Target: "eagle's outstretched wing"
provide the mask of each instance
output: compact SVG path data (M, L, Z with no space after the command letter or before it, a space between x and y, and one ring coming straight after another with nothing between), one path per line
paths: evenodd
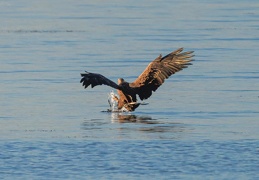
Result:
M81 74L82 78L80 82L81 84L82 82L82 84L86 89L90 84L92 88L98 85L103 85L103 84L114 88L117 89L121 89L119 85L100 74L92 73L86 71L86 72Z
M163 57L161 55L151 62L139 77L132 83L130 83L130 87L135 89L141 100L149 98L152 94L152 91L156 91L159 86L163 84L164 80L166 79L173 74L183 69L183 68L187 68L191 63L193 55L193 51L183 52L183 48L180 48Z

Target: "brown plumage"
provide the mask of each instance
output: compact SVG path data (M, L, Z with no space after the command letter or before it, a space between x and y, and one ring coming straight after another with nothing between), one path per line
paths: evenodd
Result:
M86 89L90 84L92 88L98 85L103 85L101 84L107 85L114 88L118 90L119 97L117 101L119 110L124 107L129 111L134 111L138 107L140 103L137 103L137 99L136 95L138 95L141 100L148 99L152 94L152 92L155 92L159 86L161 86L168 77L184 68L187 68L191 63L193 55L193 51L183 52L183 48L180 48L163 57L161 54L154 60L150 63L142 73L134 82L130 83L126 82L121 78L118 79L118 84L112 81L100 74L91 73L87 72L81 74L82 78L80 82Z

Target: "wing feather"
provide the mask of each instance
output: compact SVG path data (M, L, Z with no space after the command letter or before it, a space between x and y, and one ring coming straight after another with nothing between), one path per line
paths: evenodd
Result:
M82 78L80 82L81 84L82 82L82 84L86 89L90 84L92 88L98 85L103 85L103 84L114 88L117 89L121 89L119 85L100 74L92 73L86 71L85 73L81 73Z
M135 89L136 92L139 96L141 100L149 98L152 94L152 92L156 91L159 86L161 86L168 77L184 68L186 68L190 65L192 65L191 61L193 61L191 58L194 56L193 51L183 52L183 48L180 48L163 57L162 57L161 53L155 60L151 62L137 79L132 83L130 83L130 87Z

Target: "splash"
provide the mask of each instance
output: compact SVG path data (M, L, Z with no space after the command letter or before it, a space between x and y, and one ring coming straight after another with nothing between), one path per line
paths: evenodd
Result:
M108 94L108 102L110 106L110 110L109 108L108 111L113 112L130 112L124 107L120 109L118 109L118 95L112 91L109 93Z
M110 106L110 109L108 109L108 112L131 112L133 108L133 112L139 105L147 105L148 103L143 102L141 103L133 102L125 104L121 109L118 109L118 101L119 99L117 94L112 91L109 93L108 94L108 102Z
M112 112L120 111L118 109L118 95L116 94L112 91L109 93L108 94L108 102L110 106L110 109L108 109Z
M109 94L108 92L108 102L110 106L110 110L113 111L117 111L118 109L118 105L117 96L112 90Z

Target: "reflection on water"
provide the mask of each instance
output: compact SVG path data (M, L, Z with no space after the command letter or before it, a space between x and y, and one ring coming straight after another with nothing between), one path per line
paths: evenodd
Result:
M139 116L131 114L117 113L111 113L111 120L113 123L117 122L122 123L126 123L133 122L149 124L156 124L159 122L154 120L156 119L152 119L152 117L148 116Z
M139 123L144 125L137 127L137 130L142 132L153 133L168 133L166 132L177 133L182 132L184 131L184 127L182 123L165 122L154 119L152 117L148 116L140 116L127 114L113 113L112 116L112 122L127 123Z
M182 139L186 133L192 132L191 128L186 125L182 123L174 122L170 120L161 120L155 119L150 116L144 115L139 115L123 113L107 113L107 115L110 115L110 121L105 120L101 119L95 119L85 120L82 124L81 128L85 131L83 138L103 138L103 129L110 129L106 131L106 139L117 139L119 140L124 139Z

